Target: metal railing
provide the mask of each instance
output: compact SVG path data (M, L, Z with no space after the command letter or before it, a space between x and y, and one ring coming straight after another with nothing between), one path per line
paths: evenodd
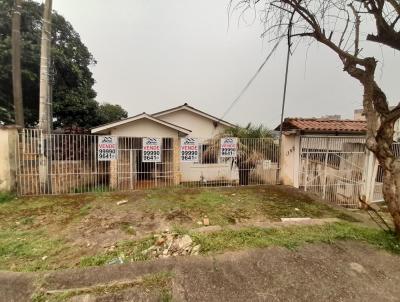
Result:
M318 194L324 199L339 205L356 208L360 206L360 198L366 193L364 192L366 169L376 169L377 172L372 185L373 194L371 202L383 201L382 187L383 179L383 170L379 165L376 167L367 167L365 137L311 136L302 136L300 143L300 156L299 185L301 189ZM400 155L400 143L394 143L392 146L394 153L398 158Z
M360 194L364 184L363 179L363 174L365 158L365 139L361 137L309 136L302 136L300 146L300 158L299 185L301 189L318 194L324 199L342 206L351 207L358 207Z
M16 147L17 172L16 170L18 194L23 195L64 194L91 192L121 191L175 186L179 185L203 187L208 186L224 186L276 184L279 155L278 144L271 139L256 138L242 139L237 139L237 148L235 156L225 157L221 155L221 139L198 139L197 150L198 154L195 161L188 162L181 160L181 138L160 138L159 160L153 161L144 160L143 148L144 144L142 137L116 137L116 160L102 160L99 156L99 136L95 135L73 134L53 134L45 135L39 130L25 129L20 132Z

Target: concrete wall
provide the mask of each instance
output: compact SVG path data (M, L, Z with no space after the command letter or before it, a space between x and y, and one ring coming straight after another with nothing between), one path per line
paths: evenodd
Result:
M167 122L175 124L188 129L192 131L190 134L191 137L202 138L211 138L225 130L226 126L220 124L216 127L214 126L214 122L207 118L194 113L187 110L182 109L165 115L158 116L158 118Z
M184 163L180 162L181 174L181 182L200 182L227 181L234 181L239 180L238 168L234 165L232 168L230 163L205 164L191 163Z
M281 167L280 176L280 181L283 185L287 185L297 187L299 186L298 182L298 178L300 157L300 136L293 134L282 135L282 141L280 161L280 169Z
M134 122L122 125L119 126L110 130L111 135L121 136L140 137L161 137L178 138L178 131L154 122L150 120L146 119L142 119Z
M276 184L277 180L277 174L278 164L276 163L266 163L260 162L252 172L251 171L250 177L255 183L260 184Z
M14 191L16 188L16 144L18 137L18 128L14 126L8 126L6 127L0 127L0 191Z

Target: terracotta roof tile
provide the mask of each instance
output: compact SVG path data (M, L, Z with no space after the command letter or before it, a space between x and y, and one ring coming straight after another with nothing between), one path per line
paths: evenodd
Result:
M366 122L358 120L332 120L328 119L306 118L285 118L283 125L283 131L294 130L298 130L318 132L342 132L346 133L361 132L359 133L366 132Z

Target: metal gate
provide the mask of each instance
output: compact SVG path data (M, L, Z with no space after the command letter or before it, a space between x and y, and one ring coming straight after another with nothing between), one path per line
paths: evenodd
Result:
M306 191L319 194L322 198L340 205L348 207L358 207L364 183L363 174L365 163L366 154L365 149L365 138L361 137L352 137L302 136L300 142L300 157L299 184L300 188Z
M237 156L233 158L223 158L220 154L219 143L220 139L199 139L199 158L197 162L183 163L180 159L180 138L161 138L161 160L157 162L144 162L142 158L142 147L143 137L117 137L118 155L116 160L102 161L98 159L98 135L65 134L53 134L45 135L40 130L32 129L25 129L20 131L16 146L17 186L19 195L64 194L90 192L118 191L176 186L181 185L202 187L207 186L223 186L277 184L279 154L278 145L274 140L261 138L239 139L237 146Z

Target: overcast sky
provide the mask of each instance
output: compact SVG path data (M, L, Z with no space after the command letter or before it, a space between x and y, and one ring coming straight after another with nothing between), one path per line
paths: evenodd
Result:
M227 0L120 0L116 1L96 0L53 0L54 9L69 20L98 62L92 69L96 81L97 101L122 105L132 115L143 112L151 113L187 102L191 105L216 116L221 116L267 56L273 44L261 39L262 26L256 21L248 25L233 18L228 28ZM314 44L310 47L304 42L296 50L291 60L285 117L317 117L330 114L338 114L351 119L354 109L361 107L362 91L359 84L342 71L342 64L335 55L324 47ZM271 128L279 124L284 74L286 49L283 42L250 88L225 119L232 122L243 124L249 122L262 123ZM374 47L374 55L385 64L377 70L378 79L393 104L400 100L400 81L393 71L400 68L400 55L391 50Z

